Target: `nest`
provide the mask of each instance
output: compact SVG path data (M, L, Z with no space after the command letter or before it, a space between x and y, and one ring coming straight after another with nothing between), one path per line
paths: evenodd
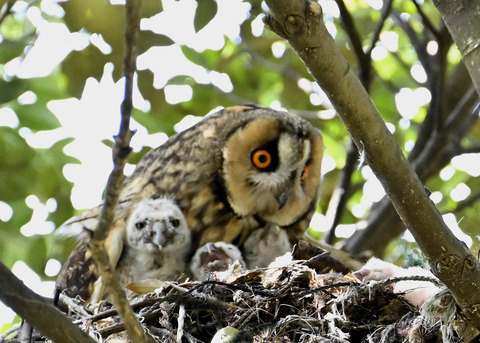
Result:
M453 303L448 293L436 299L428 317L403 299L401 295L393 293L388 282L363 284L350 274L331 273L319 274L303 261L293 261L283 266L251 270L237 274L233 268L228 272L217 274L216 279L203 282L167 283L152 293L133 297L131 304L147 332L158 342L358 342L431 342L456 341L454 330L445 330L446 321L442 320L447 308ZM99 341L110 342L130 342L126 336L122 322L110 304L105 302L95 309L96 314L89 314L91 308L82 308L72 311L70 315L75 322Z
M467 342L473 340L477 333L468 333L454 302L446 290L441 291L419 309L410 304L399 294L393 293L391 285L396 280L386 280L379 282L362 283L354 275L339 273L339 265L318 267L316 259L280 261L265 268L243 271L234 264L229 270L214 274L211 280L200 282L166 282L152 293L132 296L130 303L145 329L156 342L365 342ZM74 322L98 341L112 343L131 342L126 335L124 326L116 311L109 302L103 302L95 306L83 307L78 300L63 297L69 304L69 315ZM324 273L325 269L338 271Z

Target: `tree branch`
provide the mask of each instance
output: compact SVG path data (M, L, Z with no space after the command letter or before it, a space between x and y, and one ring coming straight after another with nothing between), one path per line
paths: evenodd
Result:
M477 92L480 96L480 68L477 67L480 60L480 38L478 34L480 30L480 11L478 11L478 1L472 1L452 0L448 1L434 0L433 2L439 11L449 30L451 35L462 55L464 63L465 63Z
M8 2L3 6L4 8L4 12L0 14L0 26L9 14L11 14L11 10L16 1L17 0L8 0ZM1 10L1 6L0 8Z
M316 80L326 93L352 136L358 148L364 151L368 163L381 182L402 220L410 230L424 253L434 273L449 289L465 315L475 327L480 328L480 270L476 260L465 245L454 236L443 221L441 215L429 198L423 186L393 138L364 88L336 46L334 40L329 34L323 22L321 6L317 3L301 0L265 0L273 14L265 16L265 22L270 29L288 40L291 45L309 69Z
M96 342L77 326L72 323L69 319L49 302L42 297L32 291L21 282L4 264L0 262L0 300L10 307L43 335L51 339L55 342L76 343L93 343Z
M119 133L115 138L115 145L113 149L113 155L114 167L107 182L105 202L101 212L98 225L93 233L89 246L99 271L108 290L112 301L126 326L127 332L133 342L148 342L149 339L135 315L126 298L125 291L119 282L114 268L111 264L105 246L105 240L112 225L124 176L123 170L131 151L130 141L134 133L129 128L132 107L133 79L136 66L136 41L139 28L141 0L127 0L125 9L126 17L126 26L125 31L126 48L124 61L125 91L124 99L121 106L121 123Z

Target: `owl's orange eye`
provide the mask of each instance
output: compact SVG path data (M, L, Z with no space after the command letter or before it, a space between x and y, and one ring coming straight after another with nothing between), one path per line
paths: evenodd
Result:
M272 161L272 157L270 153L266 150L264 149L261 149L257 150L253 153L251 158L253 165L259 169L263 169L267 168L271 165Z
M301 177L300 176L301 181L304 181L308 175L308 167L306 164L302 172Z

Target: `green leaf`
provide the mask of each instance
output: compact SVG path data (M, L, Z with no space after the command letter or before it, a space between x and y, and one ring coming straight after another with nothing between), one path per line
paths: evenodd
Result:
M20 56L23 52L27 43L23 41L16 41L4 39L1 43L0 46L0 64L4 64L10 61L16 57Z
M33 130L33 131L50 130L60 127L60 123L55 115L49 111L45 105L38 102L30 105L23 105L15 106L14 109L20 122L21 126L27 127Z
M0 104L9 102L17 98L26 91L28 90L27 83L26 81L18 79L14 79L10 81L6 81L2 78L0 78Z
M109 57L103 54L94 46L90 45L85 49L81 51L72 51L67 57L62 64L62 70L67 78L67 86L69 93L76 97L80 98L83 92L86 80L90 77L92 77L99 81L103 74L105 64L109 61Z
M141 11L141 17L144 18L149 18L163 11L163 6L162 1L156 0L145 0L142 2Z
M196 32L197 32L204 28L215 16L217 12L218 8L217 4L215 0L197 0L197 7L194 19L194 27Z
M149 30L142 30L139 32L139 36L137 48L138 54L141 54L145 52L150 48L154 46L169 46L175 43L170 37L164 35L155 33Z
M28 255L26 256L25 263L40 276L44 275L45 264L47 259L46 256L47 249L46 247L45 236L36 235L31 237L28 241Z
M132 152L129 157L128 162L136 165L144 155L150 151L152 149L149 147L145 146L138 152Z

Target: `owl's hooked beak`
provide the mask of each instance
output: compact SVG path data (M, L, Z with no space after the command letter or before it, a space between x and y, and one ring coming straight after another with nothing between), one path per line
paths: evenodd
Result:
M160 221L156 221L152 223L150 234L150 239L152 243L156 245L160 248L162 248L162 246L166 244L167 236L168 236L166 232L164 223Z
M283 192L276 196L276 198L278 205L278 210L280 210L285 206L288 201L289 196L289 192Z

